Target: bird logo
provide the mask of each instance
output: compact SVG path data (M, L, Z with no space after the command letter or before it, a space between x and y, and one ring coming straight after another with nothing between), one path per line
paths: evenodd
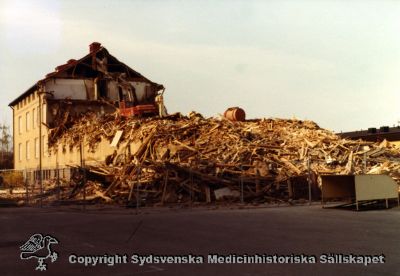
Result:
M35 270L43 271L47 270L47 265L45 262L46 259L50 258L51 262L55 262L57 260L58 256L57 252L53 251L51 247L52 244L58 244L58 240L50 235L35 234L30 237L28 241L23 244L20 248L21 252L19 257L23 260L25 260L34 258L38 260L38 264Z

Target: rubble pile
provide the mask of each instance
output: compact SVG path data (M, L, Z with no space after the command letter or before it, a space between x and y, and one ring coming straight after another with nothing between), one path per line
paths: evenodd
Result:
M273 119L250 120L243 122L234 122L221 118L203 118L200 114L193 112L186 116L178 114L170 115L165 118L124 118L117 114L99 116L94 113L89 113L79 119L69 129L61 125L51 131L54 135L49 136L49 146L56 150L58 142L72 147L79 146L82 141L94 151L102 138L112 142L115 136L121 136L117 143L114 154L107 156L102 164L88 164L80 170L102 178L97 180L102 185L91 185L87 196L110 202L129 203L138 200L147 204L192 201L212 202L218 200L239 200L242 194L244 201L260 202L289 199L295 182L301 180L312 181L314 188L318 186L317 181L319 174L330 174L389 173L395 180L400 181L400 151L388 142L377 143L342 139L330 131L320 128L312 121Z

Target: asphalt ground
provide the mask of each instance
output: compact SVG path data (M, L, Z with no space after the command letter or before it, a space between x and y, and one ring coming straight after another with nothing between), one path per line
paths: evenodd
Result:
M322 209L320 205L298 206L240 209L236 208L177 208L141 209L139 213L132 209L93 206L83 210L81 206L35 208L31 207L0 208L0 275L116 275L120 276L137 275L345 275L400 275L400 208L359 212L334 209ZM59 244L52 244L51 249L58 253L58 259L53 263L47 258L47 271L36 271L37 259L20 260L20 248L35 232L53 236L58 240ZM250 264L208 263L208 254L217 254L227 256L234 254L238 256L259 254L283 256L314 256L318 263L264 263ZM131 258L134 253L145 257L150 254L169 256L191 254L195 256L203 256L203 264L149 263L142 265L131 263ZM338 263L333 264L321 263L320 256L328 253L383 256L384 263L366 265ZM84 256L115 256L115 254L126 255L129 263L109 265L105 264L87 265L75 263Z

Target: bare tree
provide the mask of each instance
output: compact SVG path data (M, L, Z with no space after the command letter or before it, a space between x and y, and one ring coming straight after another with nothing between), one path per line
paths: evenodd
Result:
M10 133L10 127L4 123L0 125L0 169L8 169L13 167L13 157L12 144L11 139L12 137Z

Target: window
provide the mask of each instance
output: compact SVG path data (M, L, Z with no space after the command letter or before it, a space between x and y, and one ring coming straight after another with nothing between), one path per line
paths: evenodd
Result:
M46 119L46 110L47 112L46 104L43 104L42 107L42 122L46 123L47 122Z
M19 116L18 119L18 133L21 134L22 132L22 116Z
M36 121L35 119L36 126L38 126L39 128L40 124L40 116L39 118L40 114L40 112L39 108L41 107L36 107Z
M26 112L26 131L29 131L30 125L30 112L28 112L30 111Z
M42 147L44 155L45 156L50 156L49 153L48 149L48 145L47 140L45 135L43 135L42 138L42 143L43 147Z
M40 116L39 118L40 111L38 106L36 109L36 122L35 122L37 126L40 126Z
M21 161L22 161L22 143L19 143L18 146L18 160Z
M26 160L29 160L30 158L30 141L26 141Z
M39 138L35 138L35 158L38 159L39 157L40 148L39 145Z
M36 108L33 108L32 113L32 119L33 117L32 125L33 130L36 126L37 115Z

